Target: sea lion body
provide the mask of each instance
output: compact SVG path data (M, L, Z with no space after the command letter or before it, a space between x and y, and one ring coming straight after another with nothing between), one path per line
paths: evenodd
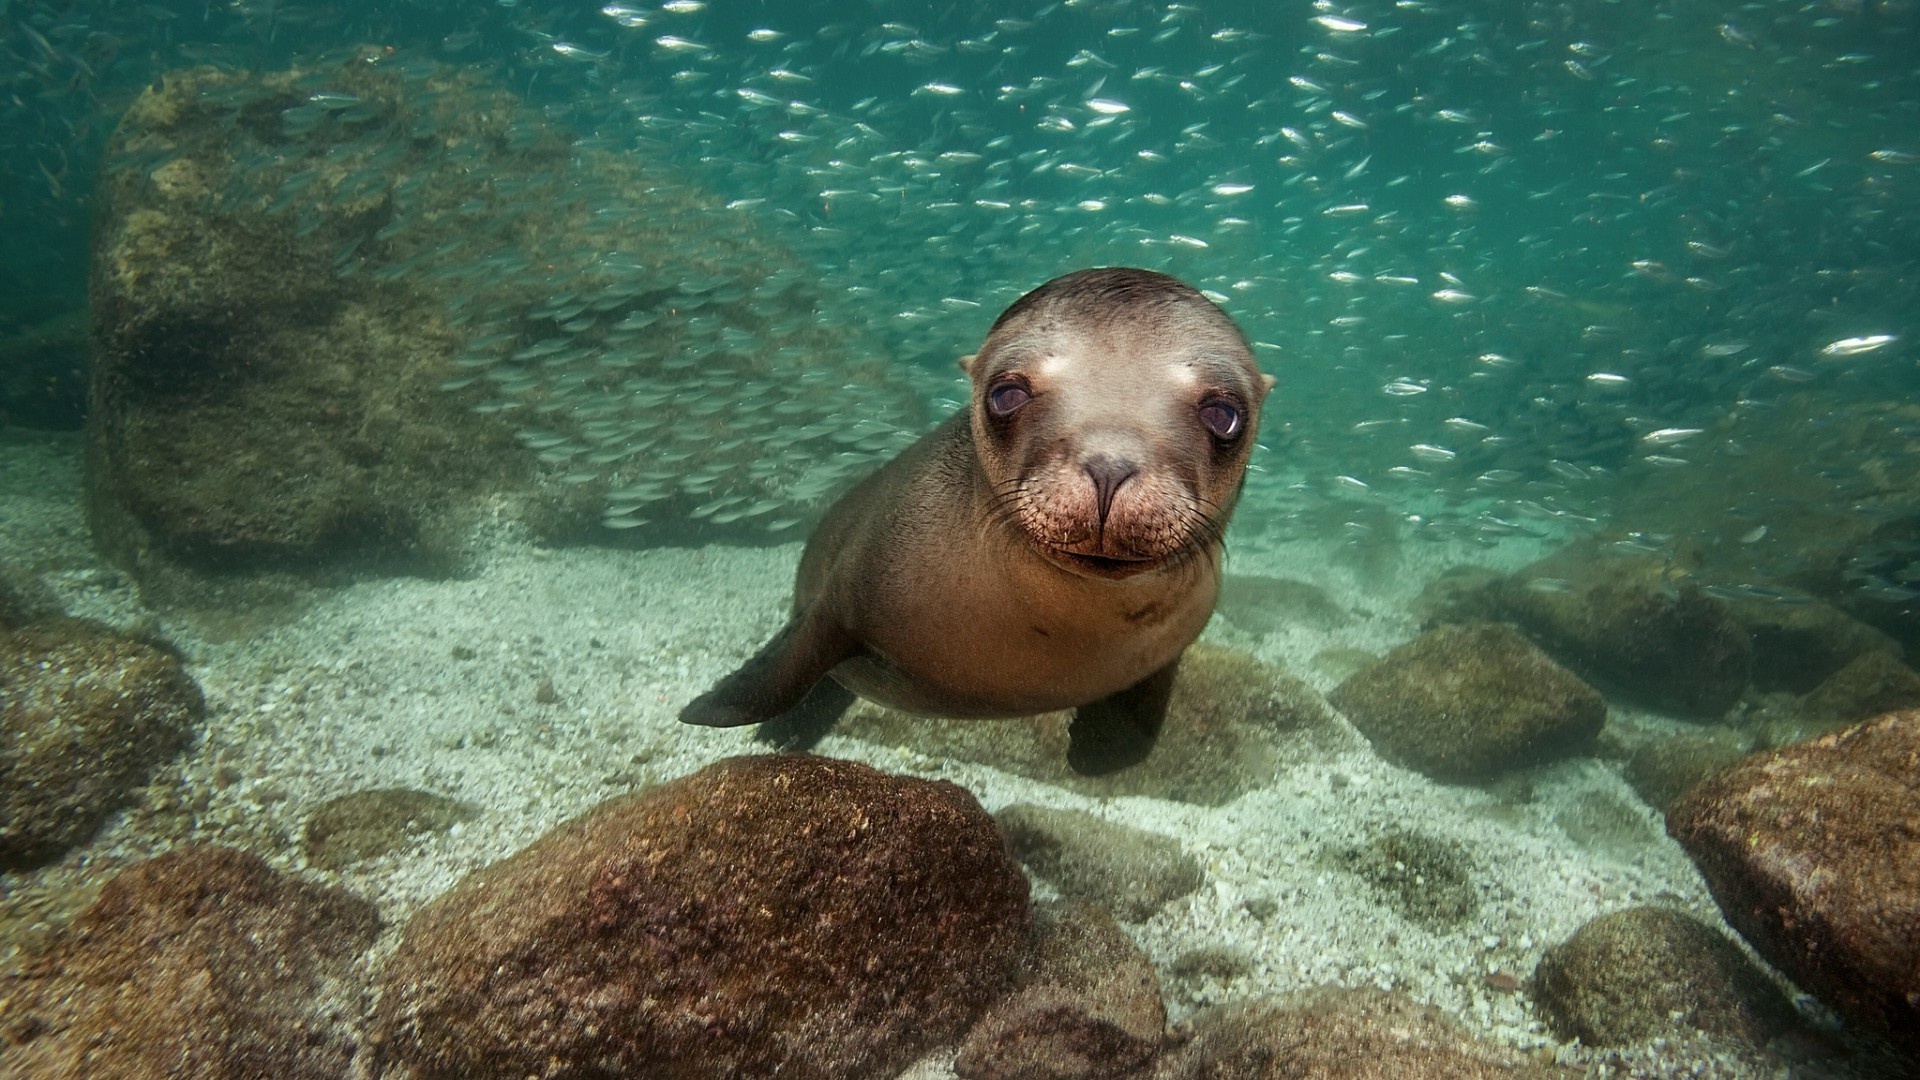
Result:
M1241 486L1261 403L1273 381L1257 371L1242 335L1225 315L1190 287L1148 270L1100 269L1059 277L1017 301L997 321L980 351L962 361L974 386L968 410L951 417L836 502L809 541L797 575L792 619L752 660L682 711L687 722L722 726L778 720L762 731L790 743L821 736L854 693L909 712L960 718L1012 717L1076 707L1069 761L1082 772L1108 772L1143 758L1159 728L1179 656L1203 629L1217 598L1221 536Z
M1015 717L1068 708L1116 693L1175 660L1210 618L1217 590L1215 575L1196 572L1110 580L1069 575L1007 538L991 517L992 493L969 465L975 457L965 414L957 414L849 493L830 512L802 559L796 590L795 613L815 606L862 641L864 650L833 668L832 678L861 696L907 712L959 718ZM954 485L980 485L964 498L953 498Z

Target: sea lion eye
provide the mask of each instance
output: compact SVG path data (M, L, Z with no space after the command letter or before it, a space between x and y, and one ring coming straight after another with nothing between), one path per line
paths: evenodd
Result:
M1018 382L1008 381L993 387L987 393L987 403L990 411L996 416L1003 417L1011 414L1029 401L1033 396L1026 386Z
M1240 433L1243 423L1240 410L1233 405L1224 401L1215 400L1206 402L1199 409L1199 415L1202 422L1215 437L1223 440L1232 439Z

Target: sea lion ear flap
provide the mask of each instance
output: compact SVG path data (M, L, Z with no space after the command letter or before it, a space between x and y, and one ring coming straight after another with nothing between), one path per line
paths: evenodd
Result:
M978 353L962 355L957 362L960 369L970 377L974 375L974 368L978 359Z
M1274 388L1277 383L1277 378L1271 375L1262 373L1261 378L1261 395L1262 399Z

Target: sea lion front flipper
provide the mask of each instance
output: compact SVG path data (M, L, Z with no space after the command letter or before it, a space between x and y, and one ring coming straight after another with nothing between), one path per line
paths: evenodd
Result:
M1076 773L1087 776L1106 775L1142 761L1149 755L1163 722L1178 666L1178 658L1131 687L1077 708L1069 729L1068 763Z
M717 727L730 727L771 721L810 703L811 693L833 667L856 653L859 643L832 619L812 607L795 615L752 658L683 708L678 717L684 723Z

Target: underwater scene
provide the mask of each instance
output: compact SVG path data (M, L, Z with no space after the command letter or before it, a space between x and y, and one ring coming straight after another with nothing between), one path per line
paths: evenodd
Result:
M765 0L0 0L0 1076L19 1078L1197 1080L1374 1077L1902 1078L1920 1074L1920 4L1910 0L1061 0L1049 3Z

